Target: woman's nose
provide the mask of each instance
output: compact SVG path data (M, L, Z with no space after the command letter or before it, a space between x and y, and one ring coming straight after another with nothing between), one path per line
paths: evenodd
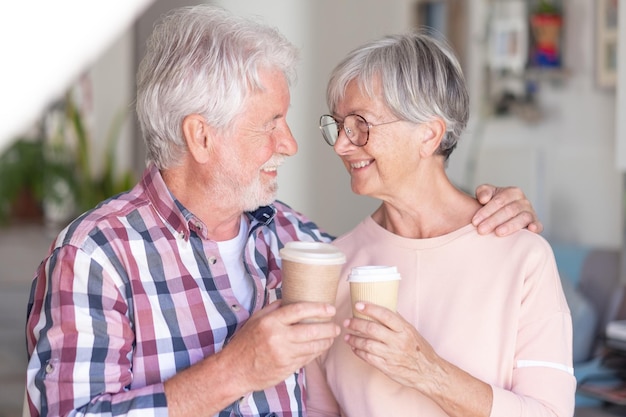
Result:
M338 136L333 147L335 152L339 155L345 154L354 148L354 146L347 136L346 130L345 126L342 125L338 132Z

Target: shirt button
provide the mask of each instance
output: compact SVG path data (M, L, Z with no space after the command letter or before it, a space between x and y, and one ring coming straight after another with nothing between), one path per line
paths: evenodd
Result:
M51 373L54 371L54 367L51 363L47 363L45 369L46 374L50 374Z
M184 231L180 231L178 234L179 239L184 239L185 236Z
M236 312L240 310L241 307L239 305L235 304L233 304L232 306L231 304L231 309Z
M217 261L217 258L215 256L211 256L208 261L211 265L215 265Z

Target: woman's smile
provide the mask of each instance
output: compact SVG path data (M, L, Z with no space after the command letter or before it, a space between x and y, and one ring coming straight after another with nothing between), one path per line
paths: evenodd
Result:
M349 165L352 171L353 170L361 169L363 168L370 165L374 160L372 159L370 160L364 160L356 162L350 162Z

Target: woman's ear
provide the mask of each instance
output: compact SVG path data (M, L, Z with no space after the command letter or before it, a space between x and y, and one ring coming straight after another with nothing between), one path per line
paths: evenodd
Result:
M183 119L182 126L183 137L186 142L189 152L193 159L198 163L206 163L210 158L212 132L205 120L200 114L192 114L187 116Z
M444 121L438 118L422 124L421 127L421 137L422 145L420 148L420 154L423 158L428 157L436 153L437 150L446 131L446 126Z

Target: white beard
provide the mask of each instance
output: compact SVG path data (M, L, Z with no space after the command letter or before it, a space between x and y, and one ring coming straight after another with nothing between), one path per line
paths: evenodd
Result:
M220 184L219 189L213 191L235 203L236 204L237 201L242 211L253 211L260 207L271 204L276 198L278 187L278 183L277 178L273 178L266 184L262 184L260 172L247 184L243 184L243 180L237 176L240 173L229 173L223 166L217 167L216 183ZM264 168L269 167L277 167L281 165L285 159L285 155L276 154L261 167L260 171Z
M261 182L258 176L252 183L240 190L241 194L240 200L243 204L243 211L253 211L262 206L270 205L276 198L278 187L277 179L274 179L269 183L264 186Z

